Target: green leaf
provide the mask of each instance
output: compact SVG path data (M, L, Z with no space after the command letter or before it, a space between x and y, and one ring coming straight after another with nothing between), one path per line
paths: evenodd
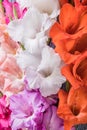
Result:
M4 8L2 2L2 0L0 0L0 7L3 13L4 13Z

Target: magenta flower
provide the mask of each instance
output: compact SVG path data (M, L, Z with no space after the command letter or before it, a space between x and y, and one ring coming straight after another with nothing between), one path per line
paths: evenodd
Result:
M20 8L19 4L16 2L9 2L9 0L4 0L3 2L3 6L5 9L6 21L7 25L10 21L11 20L15 19L22 18L24 14L27 10L27 8L22 9L24 10L20 9Z
M3 129L10 130L11 130L9 122L10 118L10 115L11 111L9 110L9 106L6 105L6 96L2 96L4 97L0 98L0 130L5 130Z
M23 91L18 94L16 94L10 97L10 108L12 112L11 115L11 126L12 130L15 130L23 128L29 128L29 130L42 130L42 129L43 113L45 112L49 105L45 99L46 98L43 98L39 92L40 91L29 91L25 90Z

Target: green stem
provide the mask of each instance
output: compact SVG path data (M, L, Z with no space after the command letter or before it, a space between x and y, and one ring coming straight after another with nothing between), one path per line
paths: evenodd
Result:
M70 88L70 84L67 80L66 82L66 91L69 92Z
M15 18L18 19L18 17L16 9L13 4L13 13Z
M0 0L0 7L4 15L4 8L2 2L2 0Z

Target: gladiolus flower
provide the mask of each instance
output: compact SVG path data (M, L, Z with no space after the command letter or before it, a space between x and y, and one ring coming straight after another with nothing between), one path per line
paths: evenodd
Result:
M67 79L71 84L73 87L77 88L83 86L87 86L87 51L83 53L74 63L75 64L70 64L65 66L65 67L62 68L62 73Z
M72 86L69 92L69 94L63 90L60 90L58 94L59 98L59 103L58 110L57 112L59 117L61 117L64 121L64 127L65 129L63 130L71 130L71 127L76 125L79 124L87 124L87 86L83 86L85 87L81 87L77 89L74 89Z
M11 3L13 2L9 2L9 0L5 0L1 3L3 3L3 6L5 9L6 21L7 25L10 21L11 20L21 18L24 14L27 9L26 8L22 10L20 8L19 4L16 2Z
M0 100L0 128L1 130L6 129L7 130L11 130L10 127L10 117L11 111L9 110L9 106L7 106L6 101L6 96L5 95L1 97Z
M78 11L76 8L69 4L65 4L62 8L60 12L59 19L59 23L57 22L53 25L50 31L50 35L52 38L53 42L55 45L56 46L55 51L59 53L61 57L66 63L70 63L76 60L79 55L84 52L87 48L87 44L86 40L87 34L87 25L86 21L87 17L87 13L85 13L85 10L83 13ZM67 9L68 7L68 11L67 13Z
M23 18L24 19L17 19L9 23L8 26L7 30L12 39L18 42L20 42L20 44L22 44L26 50L27 50L31 53L33 53L33 49L35 52L34 48L39 46L39 44L42 44L43 47L44 43L45 40L45 44L48 38L47 34L46 34L49 29L51 26L53 22L46 14L41 14L36 8L30 7L27 11Z
M22 8L26 8L24 7L30 8L32 6L38 9L41 13L45 13L51 16L56 17L58 14L60 7L59 1L57 0L40 0L42 1L38 0L37 1L35 0L25 0L27 1L21 0L16 0L20 5Z
M58 102L57 101L56 99L52 97L46 98L42 97L38 90L36 91L29 91L25 90L23 91L18 94L14 95L10 97L10 108L12 112L11 113L11 128L14 130L22 129L25 130L30 130L28 129L33 130L33 129L37 130L64 130L64 124L63 120L58 117L56 111L57 113L57 107L54 105ZM20 106L20 110L19 108ZM73 128L72 130L74 130Z
M44 98L42 97L38 91L37 92L33 91L29 91L25 90L20 93L15 95L14 95L10 97L10 108L12 112L11 115L11 126L13 130L16 130L22 128L28 128L32 130L32 129L41 130L42 128L43 113L45 112L49 105L48 104Z
M42 95L46 97L46 96L50 96L52 94L56 94L59 90L62 85L63 82L65 82L65 78L62 76L60 71L62 64L61 60L58 54L55 53L53 49L47 46L43 48L41 54L39 55L32 55L28 53L24 52L25 53L19 53L21 54L17 55L17 62L19 65L23 70L25 74L25 78L28 82L29 86L29 89L35 89L39 88ZM31 60L33 59L34 61ZM25 59L25 63L24 61Z
M4 33L1 40L0 39L1 44L1 48L3 48L3 50L7 53L16 54L17 51L20 47L18 43L12 40L8 34L9 33Z

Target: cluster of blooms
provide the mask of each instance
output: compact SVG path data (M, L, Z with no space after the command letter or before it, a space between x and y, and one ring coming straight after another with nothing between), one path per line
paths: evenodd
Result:
M57 112L58 114L64 121L65 130L70 130L70 129L73 125L80 124L86 124L87 122L87 78L87 1L83 0L82 1L76 0L74 0L72 5L64 1L62 1L61 5L62 7L60 11L59 20L58 22L55 22L50 31L50 35L56 47L55 50L60 56L62 60L63 60L65 64L62 68L61 71L62 73L66 78L69 83L69 91L67 92L63 91L65 90L60 90L58 94L59 96L59 103Z
M75 125L87 123L87 88L86 90L87 84L87 46L87 25L86 21L87 13L87 9L86 0L80 2L79 0L75 0L70 3L66 0L11 0L0 0L0 130L71 130L75 130Z

